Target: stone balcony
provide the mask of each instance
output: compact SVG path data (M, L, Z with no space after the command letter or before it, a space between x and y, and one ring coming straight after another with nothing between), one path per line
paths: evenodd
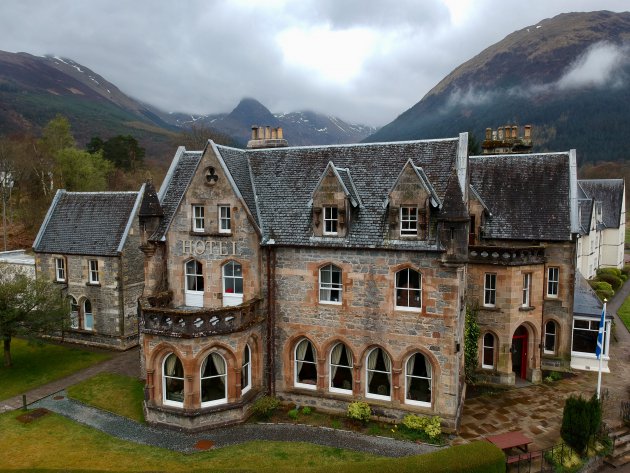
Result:
M231 333L243 330L263 320L263 300L260 296L249 300L238 306L214 308L174 308L152 307L146 298L141 298L140 332L144 333L179 338L194 338Z
M545 248L540 246L528 247L513 247L491 246L469 246L468 251L468 262L474 264L493 264L509 266L515 266L537 264L544 264L545 260Z

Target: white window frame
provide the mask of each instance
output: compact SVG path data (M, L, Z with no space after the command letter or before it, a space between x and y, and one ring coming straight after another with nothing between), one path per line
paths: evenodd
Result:
M329 391L335 393L348 395L352 395L353 391L352 388L348 390L347 389L339 388L333 386L333 380L332 369L333 367L350 369L351 376L352 378L351 383L351 387L354 381L353 354L345 343L339 342L332 347L329 354ZM343 346L349 359L349 365L335 364L332 360L332 354L334 349L339 345Z
M294 386L305 389L313 390L317 390L317 384L314 385L310 384L302 383L298 381L298 362L311 364L315 366L316 376L319 376L317 362L317 353L313 344L309 339L305 338L301 338L295 345L293 350L294 356ZM310 361L298 360L297 350L299 345L304 342L310 344L313 356L314 361Z
M558 325L555 321L551 320L546 320L544 327L543 350L543 354L549 354L553 355L556 353L557 341ZM546 341L548 335L553 337L553 350L548 350ZM549 324L552 324L554 327L554 333L547 332Z
M98 260L94 259L90 259L88 262L88 279L90 284L100 284L99 271L99 267Z
M218 208L219 233L231 233L232 229L231 228L231 207L227 205L220 205Z
M523 278L522 299L522 303L521 307L526 308L531 307L531 281L532 273L523 273Z
M580 330L592 332L598 335L600 319L586 317L574 316L573 318L571 338L571 352L572 356L578 356L596 359L595 349L592 353L588 352L575 351L573 347L573 340L574 336L573 332L576 330ZM606 318L604 328L604 335L602 355L604 359L608 359L611 322ZM589 321L589 329L581 328L576 328L574 324L578 321Z
M205 209L203 205L192 205L192 231L195 232L201 233L205 232Z
M81 327L80 310L80 306L76 299L72 296L70 296L70 325L71 329L77 330Z
M496 307L496 289L497 273L484 273L484 300L483 307ZM491 302L487 301L491 300Z
M394 273L394 281L395 289L394 298L395 310L405 311L420 312L422 311L423 302L422 297L422 288L423 284L422 277L422 273L412 268L404 268ZM407 281L409 281L409 273L413 271L418 274L419 288L403 287L398 287L398 274L404 271L407 271ZM419 298L419 306L399 306L397 300L398 292L399 290L408 291L410 298L412 293L416 293Z
M171 352L165 356L162 362L162 401L163 405L177 407L183 407L184 401L176 401L167 399L167 391L166 386L167 378L177 379L182 381L185 390L185 377L180 378L175 376L166 375L165 368L166 360L172 355L179 359L175 353ZM183 368L183 363L179 360L182 365Z
M94 324L93 305L90 299L85 298L81 305L83 309L81 318L83 322L81 328L87 331L94 331ZM86 308L86 303L90 303L90 312Z
M333 264L328 264L320 268L319 273L319 303L324 304L339 305L342 303L343 291L343 283L342 279L343 275L342 269ZM330 272L330 282L323 282L322 272ZM339 283L333 283L333 272L339 272ZM339 296L337 301L332 300L332 291L338 291ZM328 299L322 296L328 293Z
M57 277L54 279L58 282L66 282L66 261L64 257L56 257L55 260L55 276Z
M243 266L238 261L230 260L223 265L221 269L222 273L223 301L223 306L231 306L240 305L243 301L244 282L243 273ZM234 280L234 286L236 289L236 280L241 279L241 292L226 292L226 282L229 278ZM240 276L235 276L235 271L234 270L235 266L240 266ZM232 275L226 274L226 270L228 267L232 267Z
M404 389L405 397L405 404L427 407L431 407L432 403L433 395L432 387L433 383L433 367L430 362L429 358L423 353L419 352L415 352L406 359L405 364L405 385ZM428 380L429 384L429 388L431 396L431 401L427 402L414 400L407 398L409 378L423 379ZM430 376L426 377L410 374L408 371L408 365L411 358L417 355L422 355L425 360L428 360L431 367L431 372Z
M548 267L547 293L546 293L548 298L558 298L559 294L559 267Z
M206 402L200 401L200 406L203 408L227 403L228 377L227 378L228 370L228 365L226 359L219 353L215 351L209 353L204 360L206 363L213 363L212 359L212 355L215 354L221 358L224 364L225 370L223 374L212 375L204 377L202 372L203 366L203 361L199 369L200 376L199 381L199 395L201 400L202 396L202 385L203 381L207 379L224 378L223 385L224 383L224 395L222 398L210 401L204 401Z
M339 209L335 206L325 206L324 209L323 234L326 235L338 235L339 215Z
M392 363L391 359L385 350L379 347L375 347L368 353L366 357L365 368L365 394L366 398L382 400L391 401L391 394L393 390L392 375ZM377 373L389 374L390 394L389 396L382 395L371 393L369 391L369 372L371 371ZM373 369L369 369L368 364L368 360L372 353L380 349L384 357L388 357L390 361L390 371L384 371Z
M184 262L184 287L185 305L193 307L203 307L204 303L205 280L204 271L204 264L194 259L189 260ZM189 287L189 278L194 278L195 283L194 288ZM189 272L189 264L194 263L191 269L195 272ZM201 279L201 289L199 289L199 276Z
M490 332L485 332L482 338L482 352L481 356L482 366L483 369L494 369L495 351L495 335ZM484 363L485 359L485 350L489 348L492 352L492 364L490 365ZM486 335L490 335L492 338L492 345L486 345Z
M402 206L400 209L400 237L416 237L418 234L418 207Z
M241 371L241 394L244 394L250 390L252 386L252 378L251 367L252 355L250 346L246 343L243 353L244 355L247 354L247 357L243 355L243 361ZM243 378L247 384L243 388ZM243 373L246 369L247 375L243 377ZM244 360L247 358L247 361Z

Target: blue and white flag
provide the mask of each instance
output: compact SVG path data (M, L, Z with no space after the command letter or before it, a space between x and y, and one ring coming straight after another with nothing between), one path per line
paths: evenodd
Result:
M598 360L600 357L603 352L604 335L605 325L605 321L606 303L604 305L599 326L599 330L597 339L596 356Z

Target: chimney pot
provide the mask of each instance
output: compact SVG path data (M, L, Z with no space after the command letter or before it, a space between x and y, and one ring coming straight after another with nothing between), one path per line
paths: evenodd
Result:
M486 140L490 140L492 137L492 129L490 128L486 128L485 132L485 136Z

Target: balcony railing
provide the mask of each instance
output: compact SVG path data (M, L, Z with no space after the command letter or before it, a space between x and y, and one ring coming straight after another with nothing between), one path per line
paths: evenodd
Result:
M193 338L237 332L245 329L263 320L262 298L257 297L237 306L216 308L203 308L186 310L173 308L164 308L152 307L145 298L141 299L140 331L149 334L162 335L179 338Z
M543 264L545 261L545 251L544 247L512 247L490 246L469 246L468 253L468 258L470 263L496 264L501 265L508 265L512 266L534 264Z

